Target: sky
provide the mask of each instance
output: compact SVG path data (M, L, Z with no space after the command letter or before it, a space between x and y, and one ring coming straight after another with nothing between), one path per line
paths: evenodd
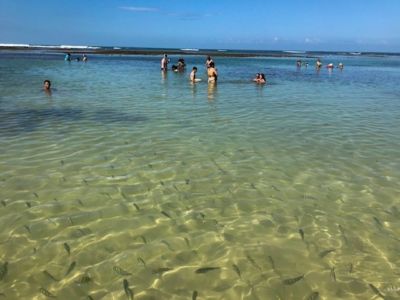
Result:
M255 0L249 1L229 0L49 0L0 0L0 43L13 43L51 45L77 45L166 48L235 49L269 50L366 51L400 52L400 0Z

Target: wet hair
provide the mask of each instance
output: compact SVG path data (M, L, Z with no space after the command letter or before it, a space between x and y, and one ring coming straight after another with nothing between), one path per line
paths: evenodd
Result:
M44 84L48 83L50 88L51 85L51 81L47 79L45 80L44 80L43 84Z
M197 70L197 67L194 66L192 69L193 70Z
M215 66L214 62L212 62L208 65L213 68L215 67Z
M265 74L263 73L260 74L261 79L264 79L265 81Z

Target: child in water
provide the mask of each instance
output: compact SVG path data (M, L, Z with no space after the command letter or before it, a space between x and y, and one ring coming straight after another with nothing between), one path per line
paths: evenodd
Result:
M197 68L198 67L193 67L191 72L190 75L190 79L192 83L201 81L201 79L196 78Z

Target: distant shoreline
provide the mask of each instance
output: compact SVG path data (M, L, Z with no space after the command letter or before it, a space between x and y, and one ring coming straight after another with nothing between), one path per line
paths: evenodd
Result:
M208 56L206 55L225 57L259 57L263 56L274 57L298 57L290 53L286 53L277 51L273 52L266 51L261 53L254 53L237 50L239 51L232 50L228 51L208 50L201 50L195 51L175 49L106 49L104 48L94 49L58 48L23 47L4 46L0 47L0 51L3 50L19 52L46 53L66 53L68 52L72 54L89 54L112 55L161 55L165 54L170 55L189 55Z
M51 54L59 53L84 54L115 55L161 55L165 54L172 55L187 55L223 57L260 57L291 58L314 58L327 55L350 56L373 56L377 57L392 56L400 56L400 53L361 52L352 52L340 51L336 52L330 51L295 51L259 50L239 50L185 49L175 49L129 48L86 47L78 48L65 48L46 46L47 47L35 46L12 46L0 45L0 53L4 51L42 54L42 53Z

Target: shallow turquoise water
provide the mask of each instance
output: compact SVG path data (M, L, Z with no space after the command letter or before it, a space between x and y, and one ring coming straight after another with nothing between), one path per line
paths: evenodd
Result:
M90 56L88 63L64 62L59 55L19 55L2 53L0 57L0 214L0 291L10 299L42 299L41 287L61 299L127 299L122 280L127 280L136 299L191 299L195 290L199 299L306 299L316 291L321 299L371 299L376 293L371 284L389 299L399 297L400 195L400 59L395 57L322 57L323 63L345 63L344 71L314 71L312 58L308 69L296 70L294 58L215 58L220 75L217 86L207 86L203 57L185 56L188 68L185 73L159 73L159 56ZM189 71L194 64L199 68L198 76L204 81L192 86L188 80ZM251 80L256 72L265 72L268 82L266 86L254 85ZM50 97L40 90L45 78L52 80L54 91ZM74 261L73 270L66 272Z

